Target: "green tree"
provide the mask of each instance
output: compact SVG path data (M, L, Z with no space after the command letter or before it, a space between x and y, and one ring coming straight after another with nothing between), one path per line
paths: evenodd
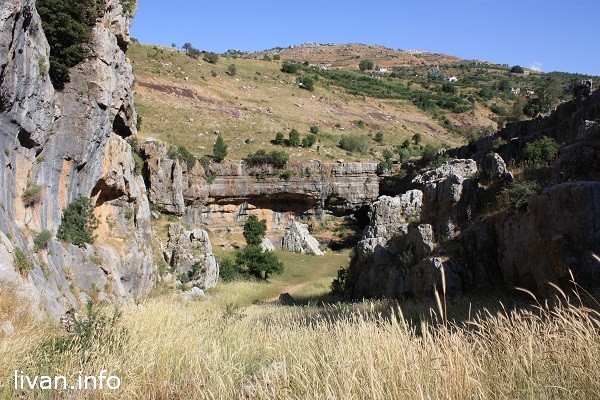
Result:
M277 132L274 140L274 144L281 145L284 143L284 134L281 132Z
M92 36L92 28L104 11L105 0L68 1L62 0L37 0L36 7L42 21L42 27L47 40L50 46L50 65L49 76L54 87L58 90L62 90L65 84L70 81L69 69L77 65L92 54L88 45Z
M255 246L260 245L266 233L266 228L267 228L265 220L258 220L257 215L251 215L246 222L244 226L243 233L245 239L248 246L256 245Z
M236 263L241 271L251 274L260 279L267 279L269 276L282 273L284 269L284 265L273 252L263 252L259 245L248 245L248 246L236 254Z
M498 90L503 92L507 92L511 90L511 85L510 81L506 79L502 79L499 83L498 86Z
M556 105L559 101L560 96L563 92L563 88L561 83L559 79L555 77L551 77L546 80L538 91L538 97L540 100L540 105L543 112L550 112Z
M359 68L361 71L372 70L374 66L374 65L373 61L369 59L365 59L359 62Z
M384 139L384 133L382 132L376 132L374 140L378 143L383 143Z
M314 134L318 134L320 130L318 126L319 125L314 124L310 126L310 132Z
M445 79L445 75L441 68L437 67L433 67L428 70L428 79L434 81L442 81Z
M94 208L90 198L79 196L64 209L60 225L56 236L58 240L65 241L80 246L86 244L92 244L94 240L93 231L98 227L98 221L94 215Z
M225 158L227 154L227 150L228 146L225 143L221 136L222 135L218 135L216 140L213 146L213 154L215 161L220 162Z
M363 136L352 134L354 135L345 135L341 138L339 143L339 147L349 152L359 152L362 154L366 153L368 149L366 138Z
M310 134L303 138L301 143L302 147L307 148L313 146L317 139L316 135L312 134Z
M298 131L296 129L292 129L289 133L288 139L289 143L290 146L294 147L298 147L300 144L301 143L300 139L300 135Z
M293 62L283 61L281 71L285 73L294 73L298 72L301 66L300 64Z
M416 145L419 145L422 140L422 135L419 133L415 133L412 138L412 139Z
M523 74L524 73L524 69L520 66L518 65L516 65L511 68L510 72L513 73Z
M452 83L448 82L447 82L443 84L441 88L443 93L455 94L456 92L456 88Z

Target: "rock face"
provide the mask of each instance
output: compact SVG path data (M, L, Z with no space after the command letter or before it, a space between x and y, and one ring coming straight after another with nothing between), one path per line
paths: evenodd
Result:
M165 261L171 266L172 270L178 276L182 274L186 275L190 281L204 288L211 288L216 286L219 273L219 266L212 251L212 247L207 232L201 229L197 229L190 231L186 231L181 225L172 223L168 225L168 241L163 252Z
M154 269L151 250L150 210L143 179L135 174L130 144L126 141L136 135L136 118L131 90L133 79L131 65L123 53L129 40L130 14L124 12L120 0L107 0L103 15L92 29L92 56L70 70L71 81L59 92L54 90L48 75L50 50L33 0L4 1L0 12L0 145L4 150L0 154L4 172L0 177L0 203L0 229L4 234L6 252L19 247L33 263L34 269L15 278L16 267L10 254L2 259L0 281L10 281L22 288L33 288L42 305L52 314L59 315L93 295L112 300L126 300L147 293L154 285ZM62 210L78 196L90 197L94 205L94 212L100 223L95 244L82 247L61 244L51 239L47 249L34 253L33 239L37 233L46 229L55 233L61 221ZM34 188L36 193L33 199L22 195L27 188Z
M347 296L352 298L383 297L428 296L445 280L447 295L460 295L463 291L495 284L523 287L545 296L556 294L551 283L566 287L571 280L571 271L578 284L597 285L600 281L600 262L594 255L600 252L600 90L588 97L563 104L551 116L509 126L496 135L510 141L499 148L498 153L489 153L494 137L486 137L467 147L453 150L447 153L474 159L457 159L416 176L412 181L414 189L394 198L383 196L373 204L370 211L371 221L356 249L356 256L351 264L347 280ZM518 159L526 144L543 136L553 137L562 145L559 155L545 178L551 183L542 191L531 195L524 206L516 210L488 210L487 206L507 184L515 180L503 160ZM414 203L410 224L407 212L411 207L406 197L420 199ZM483 174L477 174L479 161ZM484 179L484 186L477 183L480 178Z
M303 254L310 254L319 256L324 254L320 249L319 243L315 238L311 236L308 230L308 226L292 220L284 235L281 248L286 251L295 252Z
M269 166L249 168L241 162L212 163L204 168L199 161L191 165L170 158L166 145L153 141L147 141L139 144L148 168L146 179L150 201L165 212L182 215L189 224L209 226L212 232L230 232L235 229L239 233L248 216L252 214L266 220L269 237L280 239L293 218L305 221L322 219L325 214L349 214L369 205L379 194L379 180L376 163L288 163L285 174Z
M497 230L499 249L499 262L504 280L508 285L522 285L541 293L548 293L552 291L546 282L564 283L570 280L569 269L573 272L577 282L583 284L600 281L600 265L592 254L600 254L600 182L593 182L571 182L549 187L539 195L533 196L529 201L526 213L509 219L497 225Z

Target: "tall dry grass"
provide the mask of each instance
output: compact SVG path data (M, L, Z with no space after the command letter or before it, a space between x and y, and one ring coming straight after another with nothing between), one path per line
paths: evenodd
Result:
M83 369L85 374L97 374L102 368L121 377L123 383L119 392L53 393L54 398L183 399L222 399L247 398L270 399L502 399L506 398L565 399L600 398L600 315L593 309L562 302L555 306L541 305L532 308L495 313L482 311L465 324L451 323L413 323L402 317L402 309L382 303L331 306L324 308L253 305L242 309L211 302L183 302L177 297L164 296L146 301L127 310L109 335L101 335L82 346L82 341L59 356L52 355L48 343L56 342L57 334L51 331L22 330L17 337L32 335L2 347L2 398L13 398L17 394L7 384L14 369L21 369L26 373L69 374ZM24 393L30 398L49 398L47 393Z

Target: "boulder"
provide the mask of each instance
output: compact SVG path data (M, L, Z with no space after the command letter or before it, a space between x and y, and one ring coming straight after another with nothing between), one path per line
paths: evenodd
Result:
M307 225L292 220L286 231L282 241L282 250L304 254L310 254L320 256L325 254L321 251L319 243L315 238L310 235Z
M187 231L179 224L172 223L168 225L168 241L163 252L165 261L169 264L176 275L189 273L195 269L197 274L191 278L192 282L204 288L210 288L216 286L219 272L219 266L213 253L211 243L207 232L201 229L196 229L191 231Z
M486 156L483 162L482 167L483 170L490 179L495 180L501 179L511 181L515 179L512 174L508 169L505 162L499 154L493 152L493 154Z
M271 240L270 239L265 237L262 241L260 246L263 252L271 251L275 251L275 247Z

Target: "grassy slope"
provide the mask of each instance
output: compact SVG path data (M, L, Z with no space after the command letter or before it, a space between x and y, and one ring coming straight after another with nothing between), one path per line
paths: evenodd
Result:
M215 66L200 59L195 60L172 50L132 44L128 53L133 63L137 83L135 87L136 107L143 120L140 138L152 137L176 144L182 144L198 155L211 154L216 130L220 131L229 146L229 158L240 158L258 149L268 146L278 130L286 134L294 127L303 136L309 134L309 126L316 123L321 129L319 155L314 145L311 149L294 148L289 150L292 161L311 159L328 160L342 158L355 161L377 159L371 154L349 156L337 146L341 135L352 133L372 135L382 130L386 138L382 146L370 140L370 146L375 153L379 153L386 147L397 145L417 132L421 133L425 141L453 144L462 142L460 137L446 133L443 127L406 100L382 100L349 95L341 88L327 88L317 82L315 92L299 89L294 82L295 76L280 72L281 63L246 59L227 59L222 57ZM147 83L191 89L199 100L144 87ZM233 63L237 66L237 74L233 77L225 74L228 65ZM356 120L363 120L367 125L363 128L357 127ZM217 77L212 76L211 71L216 71Z

